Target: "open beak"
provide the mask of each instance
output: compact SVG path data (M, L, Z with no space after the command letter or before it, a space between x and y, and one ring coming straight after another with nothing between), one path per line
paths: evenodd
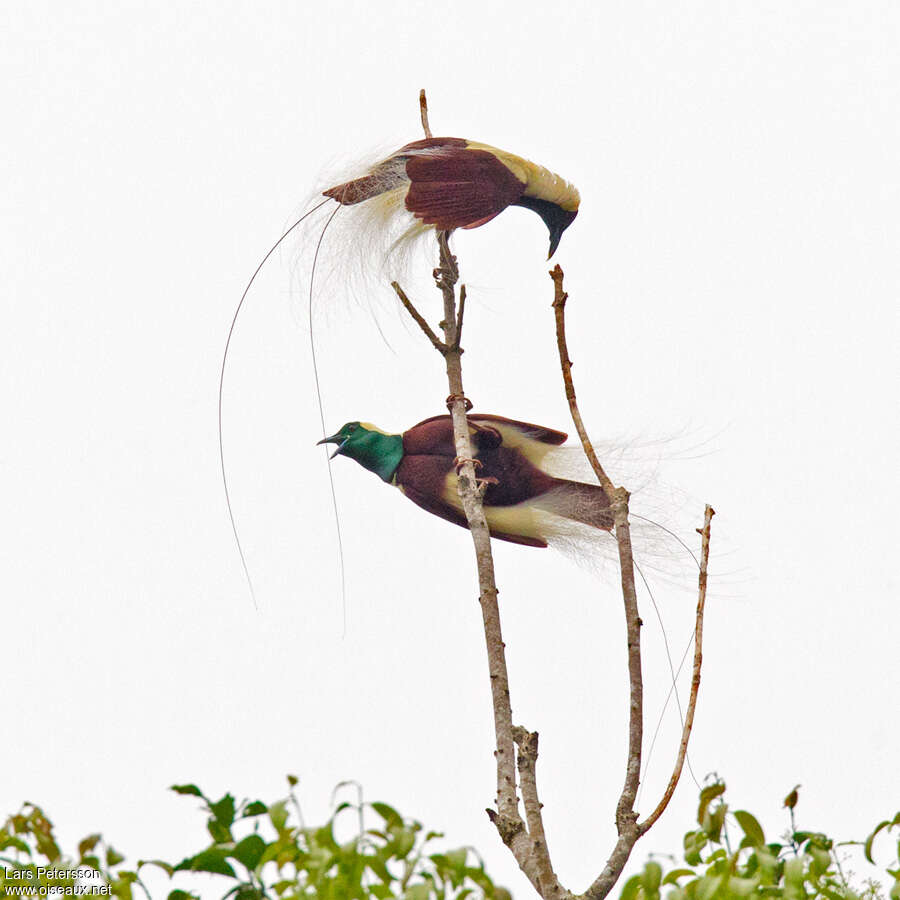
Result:
M338 435L333 435L335 436L326 437L318 441L316 445L321 445L330 443L334 443L338 444L336 450L330 455L329 459L333 459L340 454L347 439L343 438Z

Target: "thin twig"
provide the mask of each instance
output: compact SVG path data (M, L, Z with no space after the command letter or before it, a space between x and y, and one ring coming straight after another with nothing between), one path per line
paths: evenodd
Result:
M600 464L583 423L577 404L565 332L565 306L568 295L563 289L563 271L558 264L550 273L554 286L554 308L558 349L565 390L574 423L585 453L610 502L614 518L626 622L630 695L629 737L625 779L616 809L617 843L603 870L583 897L593 900L605 897L615 884L639 835L636 824L637 817L634 806L639 781L643 733L642 705L643 699L640 641L641 622L638 611L634 574L633 555L628 517L628 491L614 486Z
M638 830L641 835L647 832L663 813L671 799L681 775L686 755L695 713L701 675L703 622L707 589L711 520L716 511L707 503L705 509L704 526L697 531L702 535L698 598L696 613L694 642L695 648L690 696L684 722L681 740L674 769L666 789L658 805L644 821L638 824Z
M403 305L420 328L432 344L432 346L442 354L446 352L447 348L445 344L440 340L412 303L398 282L394 281L391 285Z
M454 343L454 349L462 351L460 346L461 342L464 316L467 293L465 284L460 286L458 314L456 322L456 331Z
M550 273L554 286L554 300L552 304L555 315L557 342L566 395L575 427L589 461L611 503L614 499L615 488L599 461L585 428L577 404L575 390L571 372L572 363L569 357L565 329L565 305L569 295L563 289L564 273L558 263Z
M513 730L513 735L518 748L517 765L529 836L531 840L536 868L540 885L538 889L542 896L548 897L555 896L552 891L565 891L560 885L551 863L542 818L542 805L539 799L536 778L539 734L516 725Z
M428 109L425 89L424 88L420 90L419 98L420 112L422 125L426 138L430 139L433 136L430 127L428 117Z

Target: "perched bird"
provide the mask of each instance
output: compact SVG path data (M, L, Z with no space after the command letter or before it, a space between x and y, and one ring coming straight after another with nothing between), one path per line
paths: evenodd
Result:
M577 188L545 168L513 154L484 144L453 137L432 137L410 143L370 167L364 174L322 192L346 207L368 201L381 204L387 217L402 206L424 226L447 231L459 228L470 229L486 224L510 205L520 206L537 212L551 233L548 260L554 254L563 233L577 215L580 199Z
M546 547L555 537L565 538L582 525L608 532L614 524L606 495L600 486L552 475L554 457L568 436L563 432L498 416L477 414L468 416L471 439L478 477L487 483L482 505L493 538L536 547ZM318 442L338 444L335 454L350 457L385 481L398 487L409 499L427 511L464 527L468 527L457 491L457 460L451 416L443 415L424 420L401 434L390 434L362 421L346 423L337 433Z

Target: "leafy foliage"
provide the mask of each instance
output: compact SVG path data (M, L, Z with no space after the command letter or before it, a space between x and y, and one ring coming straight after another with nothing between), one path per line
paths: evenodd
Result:
M55 838L52 824L40 808L28 803L0 827L0 899L22 896L106 895L131 900L136 889L151 897L141 873L149 866L162 871L179 886L169 890L167 900L198 900L201 885L218 884L222 900L297 900L314 897L331 900L512 900L508 891L494 884L472 848L438 851L433 846L442 835L427 830L385 803L340 802L324 825L306 827L294 790L298 779L288 775L289 796L268 804L256 799L237 802L230 792L214 801L193 784L175 785L174 792L201 801L209 843L177 863L146 859L127 869L124 857L96 833L81 840L74 855L64 855ZM665 867L658 857L623 884L619 900L694 900L814 900L900 900L900 842L896 847L896 862L884 870L893 881L887 891L874 880L855 887L842 855L853 849L871 864L883 852L889 836L900 838L900 813L879 823L864 842L836 843L824 834L795 828L796 789L784 800L791 826L780 840L769 840L757 818L745 810L730 810L725 800L725 784L719 780L701 789L696 826L684 835L682 863ZM363 819L375 815L377 827L365 828Z
M52 824L39 807L29 804L6 820L0 832L0 898L23 896L103 895L132 900L135 887L151 896L140 872L150 865L186 885L169 891L168 900L192 900L198 896L196 883L190 884L190 874L209 873L223 879L223 900L292 900L315 897L324 900L465 900L511 900L508 891L495 885L470 847L431 853L433 843L443 835L423 828L384 803L339 803L325 824L306 828L293 790L298 780L289 775L289 797L269 804L256 800L237 803L231 793L212 801L194 783L172 786L175 793L202 800L210 844L175 864L160 860L140 861L132 868L123 868L124 858L95 833L79 843L77 855L65 856L55 840ZM338 836L347 829L340 818L355 812L352 834L347 840ZM374 812L379 827L364 829L363 816Z
M698 828L685 833L683 845L684 866L676 865L666 872L657 860L648 860L642 872L628 879L621 889L620 900L660 900L664 889L666 900L746 900L751 897L772 900L884 900L883 887L871 879L859 887L852 886L840 854L844 848L863 846L867 861L873 864L872 847L878 833L900 827L900 814L880 823L864 843L848 841L838 845L823 833L796 829L793 813L798 801L796 788L788 794L784 804L790 814L790 829L779 841L768 841L757 818L745 810L730 810L724 798L725 784L718 780L701 790L697 818ZM885 869L893 881L887 896L892 900L900 900L900 847L898 843L896 867Z

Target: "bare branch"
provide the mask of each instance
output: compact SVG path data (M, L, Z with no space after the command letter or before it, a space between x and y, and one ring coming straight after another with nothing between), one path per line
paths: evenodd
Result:
M569 295L563 290L564 273L558 263L549 274L554 283L554 300L552 304L555 315L557 342L566 395L575 427L589 461L611 503L614 499L615 488L600 464L585 428L577 404L575 390L571 372L572 364L568 352L565 329L565 305Z
M391 285L403 305L420 328L432 344L435 349L442 354L446 353L447 347L437 336L409 299L398 282L394 281Z
M701 677L703 624L707 587L711 521L715 511L708 503L705 508L704 524L702 529L696 529L702 536L698 599L696 613L694 643L695 647L690 695L684 722L681 740L674 769L662 798L652 813L638 825L638 830L641 835L647 832L663 813L672 797L682 772L693 723Z
M704 527L700 532L703 536L699 594L695 632L695 656L690 699L674 771L660 804L645 821L638 824L634 804L639 779L643 732L642 713L642 683L640 645L640 621L635 588L633 555L628 517L628 492L623 488L614 486L603 469L588 436L578 409L565 332L565 306L568 295L563 289L563 271L558 264L550 273L554 286L554 308L558 348L566 395L574 423L586 455L611 504L614 515L616 539L619 553L622 590L625 609L628 650L628 665L631 691L628 756L624 786L616 809L617 842L603 870L583 896L587 900L599 900L606 897L617 881L637 840L646 833L663 813L673 794L682 772L696 708L702 658L702 629L706 592L711 517L714 513L711 506L706 507Z
M467 293L465 283L460 288L458 313L456 323L456 331L454 343L454 349L462 351L460 347Z
M509 845L524 828L517 805L513 731L508 679L490 541L490 533L484 513L473 459L462 378L455 290L458 274L456 259L450 252L447 232L439 232L440 263L435 272L436 283L443 295L444 311L442 326L446 348L444 355L450 393L448 403L453 423L456 452L461 465L458 480L459 493L473 539L479 576L480 596L487 648L494 712L496 741L498 830Z
M432 134L429 123L428 116L428 109L425 89L420 89L419 98L420 112L422 125L426 138L432 138Z
M563 289L563 270L557 265L549 274L554 284L554 308L558 349L565 390L572 418L586 455L610 502L614 518L626 623L630 694L629 741L624 785L616 809L617 843L603 871L583 896L595 900L605 897L616 882L639 835L636 824L637 816L634 805L639 782L643 732L642 706L643 698L640 641L641 622L638 611L634 575L633 555L628 517L628 491L614 486L600 464L583 423L577 404L565 332L565 306L568 295Z
M519 750L517 760L517 765L529 836L532 843L532 850L539 883L538 891L544 898L571 897L570 893L561 886L553 869L546 840L542 818L542 805L539 799L536 780L536 764L538 756L538 733L528 731L520 726L515 726L513 730L514 738Z

